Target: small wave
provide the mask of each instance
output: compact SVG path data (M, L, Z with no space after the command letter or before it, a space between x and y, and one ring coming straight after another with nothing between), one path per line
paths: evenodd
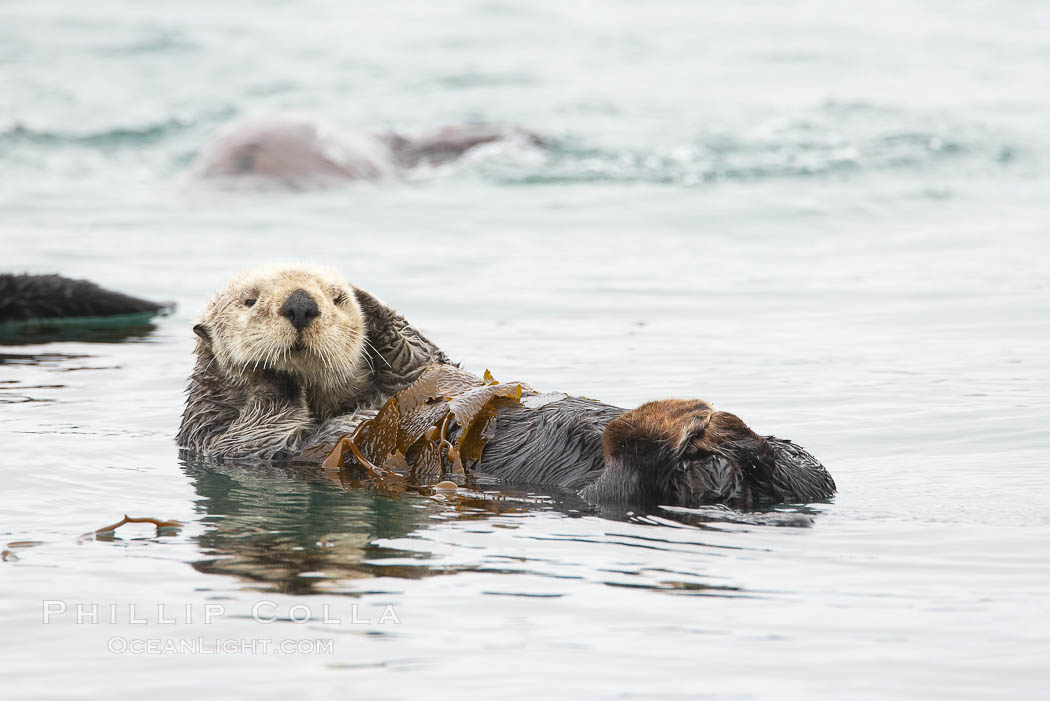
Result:
M199 44L188 37L185 32L175 31L168 29L154 29L128 42L106 46L99 49L100 55L120 57L159 53L163 54L194 51L200 48Z
M442 75L434 78L433 82L448 88L475 88L499 86L521 86L532 85L537 82L535 77L528 73L520 71L493 72L471 71Z
M615 147L615 134L604 134L600 146L593 135L545 133L548 144L544 147L514 139L481 145L450 164L415 169L407 176L414 181L466 178L506 185L586 183L696 185L725 182L757 182L785 179L851 177L874 172L931 172L948 167L958 171L996 173L1033 161L1031 151L1003 133L978 124L954 122L950 119L865 103L826 102L809 109L753 122L697 129L693 138L673 143ZM227 108L185 118L176 116L143 125L119 126L93 131L36 129L18 122L0 132L0 158L30 169L53 169L59 160L39 157L38 150L87 149L94 151L99 169L119 158L132 158L159 174L183 172L207 140L205 127L228 120L237 110Z
M971 155L991 163L1006 164L1016 158L1017 147L1008 145L992 149L975 147L931 133L901 133L866 140L838 143L805 141L758 142L726 137L650 151L594 149L572 140L558 141L539 163L533 155L523 159L512 149L491 149L482 157L463 162L465 167L486 178L510 184L591 182L673 184L692 184L727 181L755 181L780 178L812 177L901 168L922 168Z
M194 122L172 118L153 124L149 124L137 127L118 127L96 131L79 133L68 131L38 130L17 123L0 132L0 144L8 144L12 145L27 144L51 147L71 146L80 146L103 149L126 148L151 144L183 132L195 126Z
M953 124L876 105L828 102L808 112L780 117L731 131L706 130L689 142L649 148L597 148L579 136L562 136L543 152L502 144L490 145L444 171L476 176L506 184L605 183L691 184L730 181L760 181L773 179L842 176L885 170L923 170L947 164L971 163L979 170L1008 166L1024 156L1024 149L979 126Z

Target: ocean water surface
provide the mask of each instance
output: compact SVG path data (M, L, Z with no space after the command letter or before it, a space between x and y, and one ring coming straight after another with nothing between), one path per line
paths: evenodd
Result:
M1044 2L746 3L397 2L350 7L330 2L66 2L6 2L0 20L0 270L59 272L179 305L176 313L114 339L0 346L0 541L0 665L5 698L135 697L388 698L493 695L592 698L1046 698L1050 691L1050 230L1050 10ZM831 503L784 506L778 518L706 512L701 520L662 510L618 521L590 514L569 495L521 491L475 499L392 498L278 469L204 466L181 458L174 444L193 347L192 322L212 291L244 267L289 259L330 263L398 309L468 369L629 406L668 396L702 397L739 415L758 431L794 439L823 459L841 490ZM390 180L307 192L231 191L194 182L191 164L214 132L240 116L276 111L307 113L351 129L416 131L479 120L524 126L549 138L549 149L486 145L455 163ZM82 537L126 514L183 522L177 530L132 523L105 537Z

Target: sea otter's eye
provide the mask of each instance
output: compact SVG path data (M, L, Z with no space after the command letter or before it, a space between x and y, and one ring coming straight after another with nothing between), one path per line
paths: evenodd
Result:
M247 307L251 307L254 306L257 300L254 298L249 298L244 301L244 305Z
M335 293L334 300L335 305L341 305L346 302L346 296L344 292L340 291Z

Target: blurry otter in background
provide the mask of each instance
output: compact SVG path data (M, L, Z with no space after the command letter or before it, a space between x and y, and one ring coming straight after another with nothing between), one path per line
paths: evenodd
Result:
M453 160L475 147L502 141L542 147L546 142L537 135L520 129L481 124L450 126L413 138L397 133L375 133L347 132L309 117L290 114L278 114L244 119L227 126L204 150L196 165L196 173L203 178L251 178L292 188L322 185L327 181L383 179L420 165L439 165Z

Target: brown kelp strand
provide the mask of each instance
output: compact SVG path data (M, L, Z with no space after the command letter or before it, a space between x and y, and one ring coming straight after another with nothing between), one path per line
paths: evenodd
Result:
M184 524L175 520L162 520L150 517L129 517L126 513L119 522L99 528L84 534L80 538L81 540L113 535L118 528L131 523L146 523L153 524L157 530L157 535L161 535L161 530L167 530L175 532Z
M342 437L321 462L325 469L361 468L380 486L389 487L398 480L393 476L406 468L412 478L425 482L434 477L464 476L470 467L479 464L485 444L493 434L492 421L502 409L520 403L523 396L537 394L525 383L500 383L486 370L484 377L479 378L454 366L435 364L427 368L417 381L388 401L372 419L364 422L350 435Z

